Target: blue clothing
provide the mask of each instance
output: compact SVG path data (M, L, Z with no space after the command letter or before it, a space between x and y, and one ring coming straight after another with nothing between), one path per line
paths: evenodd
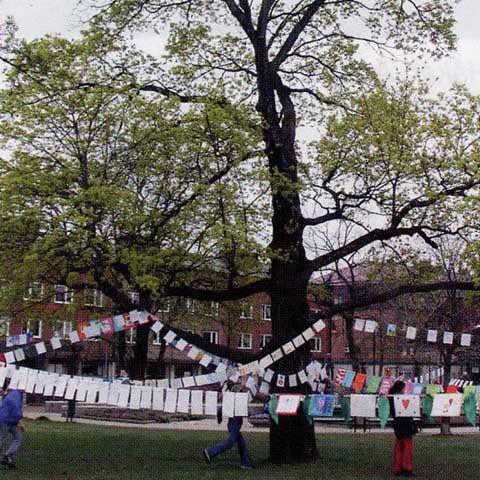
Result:
M0 424L5 424L10 426L17 425L19 421L23 418L23 393L19 390L10 390L4 398L2 403L0 406Z
M17 451L21 445L22 440L22 436L20 428L16 425L9 425L5 424L0 424L0 451L1 451L6 440L10 433L13 437L13 441L6 452L6 456L12 457Z
M224 442L208 448L207 449L208 454L212 458L233 447L234 444L237 443L239 453L242 466L251 468L253 465L247 449L245 441L240 431L243 423L243 417L230 417L227 426L229 434L228 439Z

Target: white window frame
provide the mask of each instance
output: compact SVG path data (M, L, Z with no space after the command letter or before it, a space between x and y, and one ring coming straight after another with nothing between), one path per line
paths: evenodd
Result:
M261 313L262 317L261 317L263 321L271 321L271 304L262 304L261 307Z
M36 320L28 319L26 322L26 333L28 332L32 332L33 334L33 330L31 328L32 322L38 322L38 333L32 336L35 338L42 338L43 328L43 320Z
M55 284L54 287L54 294L53 298L55 304L69 304L73 303L73 291L68 289L67 285ZM57 300L57 293L61 292L57 292L57 288L62 287L63 290L64 300Z
M139 292L129 291L128 294L128 296L132 304L137 305L140 303L140 296Z
M243 319L253 319L253 304L251 303L242 303L241 307L241 311L240 318ZM245 313L248 307L248 311L249 310L247 314Z
M211 301L210 303L208 312L204 313L208 316L213 316L218 317L219 313L219 302L217 302Z
M248 349L252 349L253 341L253 335L250 333L240 333L238 340L238 349L246 350Z
M126 343L131 345L136 343L136 329L133 328L128 330L125 333L125 339Z
M203 338L207 341L212 344L218 344L218 331L204 331L202 335ZM207 340L205 337L207 334L209 337Z
M160 332L156 332L155 334L154 332L152 343L154 345L161 345L161 341Z
M67 338L72 331L73 326L71 321L62 321L62 336L63 338Z
M162 302L159 306L159 309L156 311L158 312L169 313L170 311L170 302L168 301L163 303Z
M272 335L270 334L261 334L260 337L260 349L263 349L269 343L272 338Z
M195 313L195 304L193 299L187 298L186 297L185 303L186 309L188 313Z
M23 297L25 301L34 300L40 300L43 298L44 292L44 284L39 282L32 282L29 286L27 290L26 295ZM34 296L33 293L33 286L35 285L39 285L40 287L40 292L38 296Z
M311 352L321 352L322 350L322 338L320 337L313 337L311 340Z
M90 289L88 288L84 290L84 306L97 307L103 307L103 301L104 297L102 292L100 290L96 289ZM87 303L86 298L87 291L92 293L93 299L93 303Z
M2 336L8 337L10 334L10 322L8 318L7 317L3 317L1 318L0 319L0 324L2 327L0 327L0 337L4 337ZM5 333L3 334L1 334L1 328L5 325Z

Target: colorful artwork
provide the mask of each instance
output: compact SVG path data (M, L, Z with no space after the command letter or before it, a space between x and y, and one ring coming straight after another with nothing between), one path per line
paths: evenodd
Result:
M301 397L303 396L296 394L279 394L275 412L276 415L296 415L300 405Z
M335 395L318 395L312 395L310 398L309 415L313 416L322 417L329 417L333 416L334 409L335 403Z
M394 395L394 403L395 413L397 417L418 417L421 415L420 410L420 395Z
M457 393L449 394L446 393L442 394L438 394L434 397L432 411L432 417L457 417L461 415L461 411L462 403L463 398L461 394Z

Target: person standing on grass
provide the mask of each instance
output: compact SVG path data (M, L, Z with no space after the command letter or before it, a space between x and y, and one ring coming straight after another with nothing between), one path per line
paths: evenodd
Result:
M74 399L70 399L72 400L68 400L67 404L66 421L67 422L73 423L73 419L75 415L76 407L76 400Z
M207 463L211 463L211 459L233 447L236 442L237 445L241 463L241 468L246 469L254 469L244 438L241 433L241 429L243 422L243 417L229 417L227 425L229 436L224 442L205 449L203 453L204 458ZM237 392L244 391L244 387L241 385L235 385L230 391Z
M22 432L24 428L20 421L23 417L23 391L16 389L7 389L0 407L0 450L2 449L9 434L13 435L13 441L9 447L0 463L14 469L15 465L13 458L20 446L22 441Z
M394 432L396 437L394 449L394 459L393 472L395 476L413 476L413 436L417 431L413 418L409 417L396 417L393 395L397 395L403 393L406 384L401 380L396 380L389 391L389 394L393 396L389 398L393 421Z

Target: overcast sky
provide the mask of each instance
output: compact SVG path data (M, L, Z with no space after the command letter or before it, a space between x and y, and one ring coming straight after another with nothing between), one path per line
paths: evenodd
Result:
M466 83L474 93L480 94L480 30L478 26L480 18L480 0L462 0L460 4L456 6L457 32L459 40L458 45L458 51L449 58L430 65L429 75L441 78L436 87L444 90L455 81ZM78 35L79 16L73 7L77 4L75 0L0 0L0 18L9 15L13 15L18 23L20 35L29 38L33 38L49 33L60 33L70 36ZM142 44L151 46L156 44L144 36L141 40Z

